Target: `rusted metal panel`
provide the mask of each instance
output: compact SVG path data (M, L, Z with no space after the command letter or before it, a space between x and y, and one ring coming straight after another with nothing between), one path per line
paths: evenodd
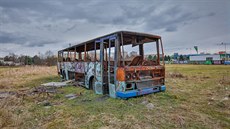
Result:
M164 69L164 66L159 65L157 66L128 66L124 67L125 71L134 71L147 70L153 70Z

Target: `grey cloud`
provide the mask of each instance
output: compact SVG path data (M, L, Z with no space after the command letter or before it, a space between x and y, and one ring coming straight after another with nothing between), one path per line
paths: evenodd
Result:
M74 20L85 19L88 23L100 24L115 25L120 26L131 25L136 26L134 25L144 24L143 28L148 31L150 28L159 29L165 29L165 31L172 30L176 31L179 25L186 22L188 24L192 20L199 19L201 16L198 15L196 16L191 12L184 10L177 5L168 8L158 14L156 12L162 7L155 2L151 2L145 1L141 2L135 1L121 2L125 4L123 4L116 2L101 1L97 2L78 2L70 0L64 1L38 1L24 0L20 1L16 0L11 0L9 1L2 1L0 5L3 7L12 8L11 11L14 9L21 9L18 11L22 14L12 12L12 13L7 14L12 17L9 21L13 22L14 21L19 21L21 17L21 21L29 21L32 16L36 17L37 16L36 20L43 21L48 17L54 21L67 18L67 19ZM67 27L65 31L71 30L71 27ZM30 14L31 11L37 12L37 14ZM51 29L51 26L44 26L48 29ZM216 14L211 13L207 16L212 16ZM26 13L28 17L21 15ZM15 15L19 16L17 19L12 19L16 17Z
M41 47L48 44L53 44L61 42L60 40L54 40L48 39L44 40L44 38L40 38L43 40L39 40L39 37L34 37L26 35L25 37L21 36L17 35L19 34L10 33L0 32L0 44L17 44L22 45L28 47Z
M46 45L52 44L56 44L64 41L58 40L47 39L45 40L38 40L38 38L30 38L32 39L28 39L26 40L30 42L25 43L24 46L29 47L42 47Z
M166 28L165 31L170 32L177 31L177 27L173 26L170 26Z
M9 43L13 43L18 42L19 43L23 43L23 41L27 40L23 37L21 37L15 34L3 32L0 32L0 44L2 44L7 43L5 44Z
M45 45L59 43L62 41L56 40L43 40L39 41L36 41L30 42L24 45L27 47L43 47Z
M126 1L122 0L111 1L103 0L87 0L89 1L81 0L38 0L0 0L0 44L13 43L28 47L42 47L48 44L54 44L58 42L68 41L69 42L79 40L87 40L87 38L97 36L100 34L104 34L110 31L114 31L122 29L127 29L136 31L168 33L176 33L181 30L185 26L189 26L197 22L201 19L216 17L221 13L214 12L218 9L217 8L222 7L212 3L206 4L208 2L200 3L198 7L196 2L180 2L176 1L171 3L167 1L162 2L157 0L156 1L144 0L140 1L136 0L130 0ZM216 8L215 11L211 8Z
M54 3L56 3L59 1L48 2L50 1L26 0L1 0L0 3L0 7L4 9L3 10L1 13L5 14L8 17L7 22L19 22L21 21L25 23L25 21L29 22L32 18L32 20L42 21L47 18L54 18L58 16L58 14L63 12L64 15L65 11L62 10L61 6L62 5L58 6Z
M191 23L201 18L203 18L209 16L213 16L216 14L212 13L212 15L208 14L203 15L192 12L187 11L182 9L180 6L176 5L176 6L169 8L165 11L164 11L159 14L153 14L152 16L145 20L146 25L145 26L146 29L148 30L150 26L155 29L163 29L168 32L173 32L178 30L178 27L189 24L193 24Z
M64 33L68 32L76 28L77 26L77 24L74 24L74 25L68 28L64 31Z

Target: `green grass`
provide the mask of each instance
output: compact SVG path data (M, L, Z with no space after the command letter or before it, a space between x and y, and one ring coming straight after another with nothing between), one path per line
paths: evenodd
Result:
M56 82L60 81L60 80L59 76L52 76L48 77L43 77L36 79L32 80L34 81L29 81L29 82L23 85L23 87L32 87L30 88L35 87L40 85L38 84L41 84L51 82Z
M9 123L3 127L32 128L113 128L173 128L230 128L230 104L229 100L230 94L230 66L182 65L166 65L166 91L159 93L133 98L127 100L115 99L94 94L94 92L81 87L75 87L71 86L65 87L59 89L60 93L51 95L50 97L44 96L32 95L26 97L23 103L18 103L17 99L12 101L12 104L5 106L10 115L5 115L4 110L1 116L8 116L14 121L19 121L16 123ZM58 81L59 79L54 73L53 75L44 77L39 75L39 77L27 82L23 87L32 87L45 82L54 81ZM69 93L82 94L82 95L73 100L69 100L64 96ZM141 103L145 100L154 105L154 109L148 109ZM174 73L179 71L183 76L183 78L172 77L169 73ZM44 106L44 99L52 105L50 106ZM50 69L54 69L52 66Z

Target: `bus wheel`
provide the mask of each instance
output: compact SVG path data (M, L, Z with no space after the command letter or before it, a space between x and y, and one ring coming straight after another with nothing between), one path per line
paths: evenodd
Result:
M89 84L89 88L90 90L94 90L95 85L95 81L94 77L91 77L90 80Z

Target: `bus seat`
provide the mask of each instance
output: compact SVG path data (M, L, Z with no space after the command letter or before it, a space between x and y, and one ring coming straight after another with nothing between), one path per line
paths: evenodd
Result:
M130 66L137 66L141 64L143 60L143 57L141 56L136 56L136 58L135 56L129 65Z

